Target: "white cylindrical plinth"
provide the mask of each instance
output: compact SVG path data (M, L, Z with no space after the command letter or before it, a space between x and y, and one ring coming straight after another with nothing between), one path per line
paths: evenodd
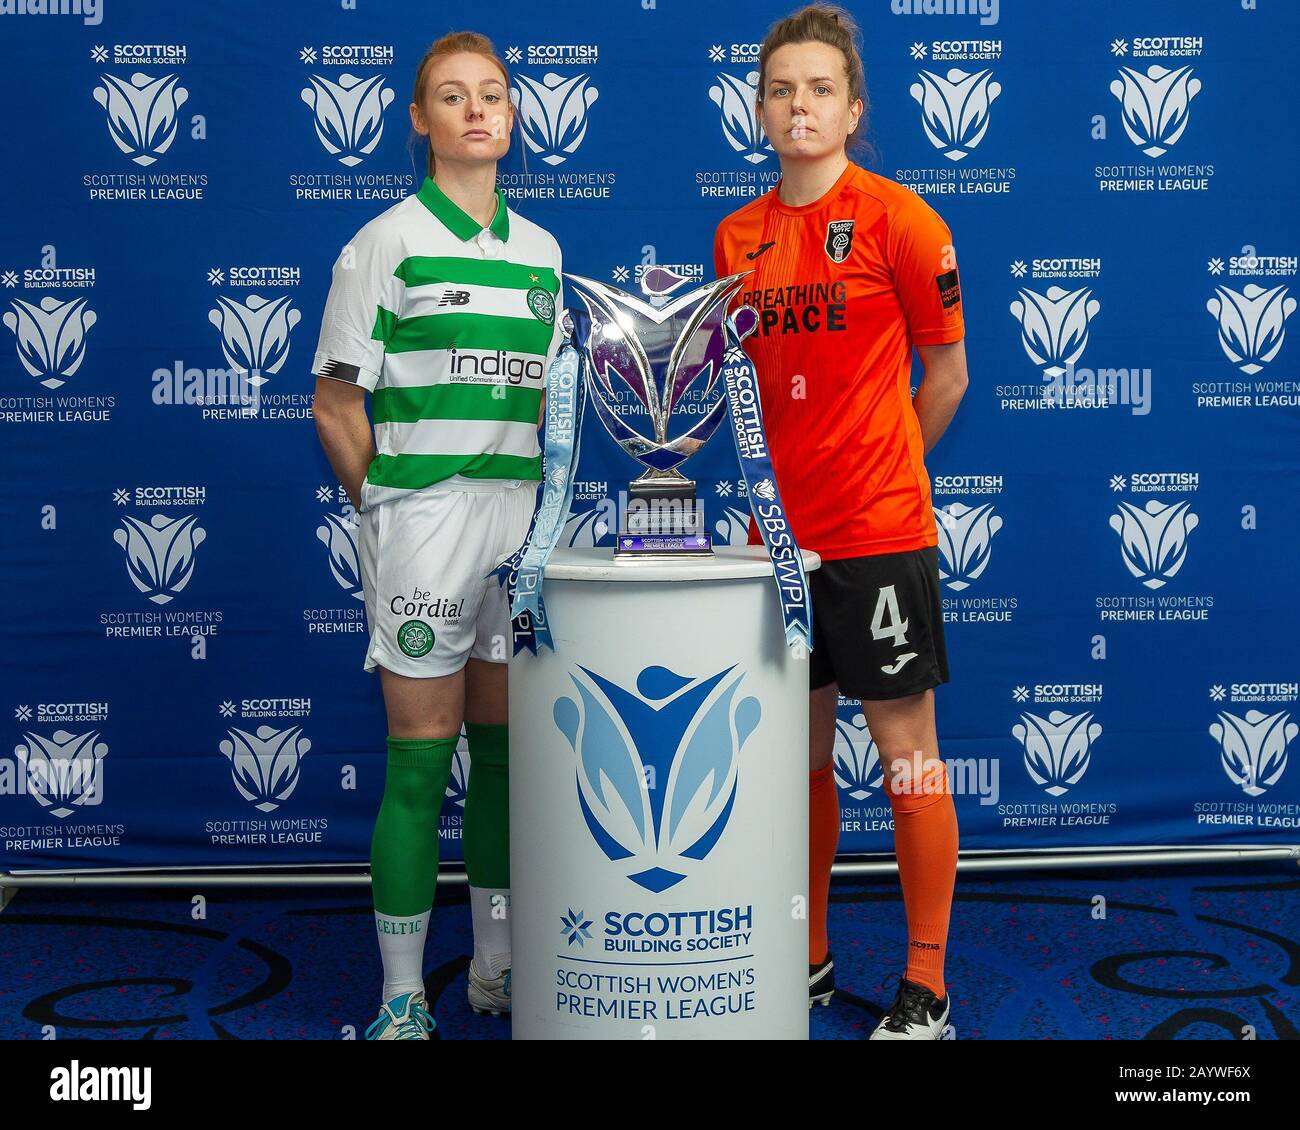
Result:
M807 659L794 657L786 646L770 564L762 547L727 547L710 559L615 564L609 550L556 550L546 571L545 598L556 650L514 656L510 666L510 757L513 1033L515 1038L807 1038ZM815 554L804 553L807 570L820 564Z

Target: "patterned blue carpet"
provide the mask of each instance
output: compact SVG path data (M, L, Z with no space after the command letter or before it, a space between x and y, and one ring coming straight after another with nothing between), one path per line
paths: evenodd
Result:
M1294 862L1186 869L1037 872L959 876L947 966L956 1039L1240 1039L1248 1024L1258 1039L1300 1039L1300 875ZM209 889L204 917L195 917L188 890L21 889L0 916L0 1039L41 1039L51 1024L59 1038L162 1039L340 1039L350 1024L359 1037L377 1009L380 971L366 887L307 889ZM894 881L837 881L832 892L831 929L839 992L832 1006L815 1010L811 1019L814 1039L863 1039L893 994L881 981L900 972L906 944L901 897ZM442 1039L506 1039L508 1020L474 1016L465 1002L465 972L472 945L465 887L443 888L426 953L426 985ZM1105 899L1105 917L1096 916L1096 896Z

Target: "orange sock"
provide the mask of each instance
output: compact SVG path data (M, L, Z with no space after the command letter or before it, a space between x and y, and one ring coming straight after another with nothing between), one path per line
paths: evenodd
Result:
M809 893L808 900L809 940L809 964L817 964L824 960L829 950L827 931L828 902L831 872L837 848L840 829L839 797L831 763L823 768L809 773Z
M905 977L932 990L941 1000L945 993L944 962L958 855L958 828L953 800L945 770L928 776L923 791L894 795L886 784L893 812L895 849L906 912L909 940Z

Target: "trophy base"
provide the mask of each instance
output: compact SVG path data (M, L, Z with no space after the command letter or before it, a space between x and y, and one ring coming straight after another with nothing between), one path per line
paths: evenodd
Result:
M703 505L695 495L695 483L679 475L654 475L633 481L629 486L629 500L615 544L615 560L645 559L651 557L674 558L712 556L712 535L705 531Z
M681 534L634 534L620 533L616 539L614 555L616 560L642 560L652 557L667 557L675 559L685 557L707 557L713 554L711 533Z

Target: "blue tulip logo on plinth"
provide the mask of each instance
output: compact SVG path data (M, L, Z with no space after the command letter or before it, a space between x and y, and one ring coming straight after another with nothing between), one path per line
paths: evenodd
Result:
M608 499L585 511L573 511L567 520L558 540L561 546L573 548L592 548L606 543L617 521L614 510L608 504Z
M723 512L723 516L713 523L713 531L716 543L728 545L747 545L749 521L749 508L743 510L733 506L727 506Z
M733 667L699 680L655 666L640 671L634 693L581 666L569 672L578 697L556 699L553 718L576 754L578 799L589 831L607 858L626 867L629 880L656 894L675 885L712 851L727 826L736 798L739 752L758 724L762 712L757 698L735 696L744 676Z

